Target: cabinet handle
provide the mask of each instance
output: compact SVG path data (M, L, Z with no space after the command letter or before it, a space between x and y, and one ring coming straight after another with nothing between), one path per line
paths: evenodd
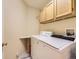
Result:
M2 47L7 46L7 43L2 43Z
M75 8L72 8L72 12L74 9Z

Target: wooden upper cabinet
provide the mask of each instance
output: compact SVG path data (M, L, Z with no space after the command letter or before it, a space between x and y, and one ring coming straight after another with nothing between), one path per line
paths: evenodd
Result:
M50 3L50 4L46 6L46 21L49 20L53 19L53 3Z
M70 17L76 16L76 0L52 0L49 4L45 6L41 12L40 17L40 22L42 23L46 23L58 20L63 19Z
M74 2L73 4L74 0L56 0L56 18L59 17L64 17L62 16L66 17L66 15L72 15L72 14L74 10Z
M49 20L53 19L53 13L54 15L53 10L53 3L52 2L50 3L45 7L43 9L41 12L40 17L40 22L45 22Z

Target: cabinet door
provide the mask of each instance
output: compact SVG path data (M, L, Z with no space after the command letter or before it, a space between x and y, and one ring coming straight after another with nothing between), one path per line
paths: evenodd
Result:
M42 22L46 20L45 16L46 18L46 8L44 7L40 14L40 22Z
M70 14L71 12L72 14L72 0L56 0L56 17L59 17Z
M46 8L46 21L49 20L53 19L53 3L50 3Z

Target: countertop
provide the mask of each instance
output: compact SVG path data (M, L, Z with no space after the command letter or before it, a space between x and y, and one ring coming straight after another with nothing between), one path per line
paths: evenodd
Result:
M33 35L32 37L36 39L40 40L52 46L53 47L54 47L59 50L62 50L68 46L74 43L74 41L71 41L58 38L53 37L49 37L41 35Z

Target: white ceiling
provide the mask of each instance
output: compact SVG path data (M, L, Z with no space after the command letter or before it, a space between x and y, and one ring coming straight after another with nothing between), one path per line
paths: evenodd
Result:
M51 1L52 0L24 0L26 4L30 6L35 8L42 9L45 5Z

